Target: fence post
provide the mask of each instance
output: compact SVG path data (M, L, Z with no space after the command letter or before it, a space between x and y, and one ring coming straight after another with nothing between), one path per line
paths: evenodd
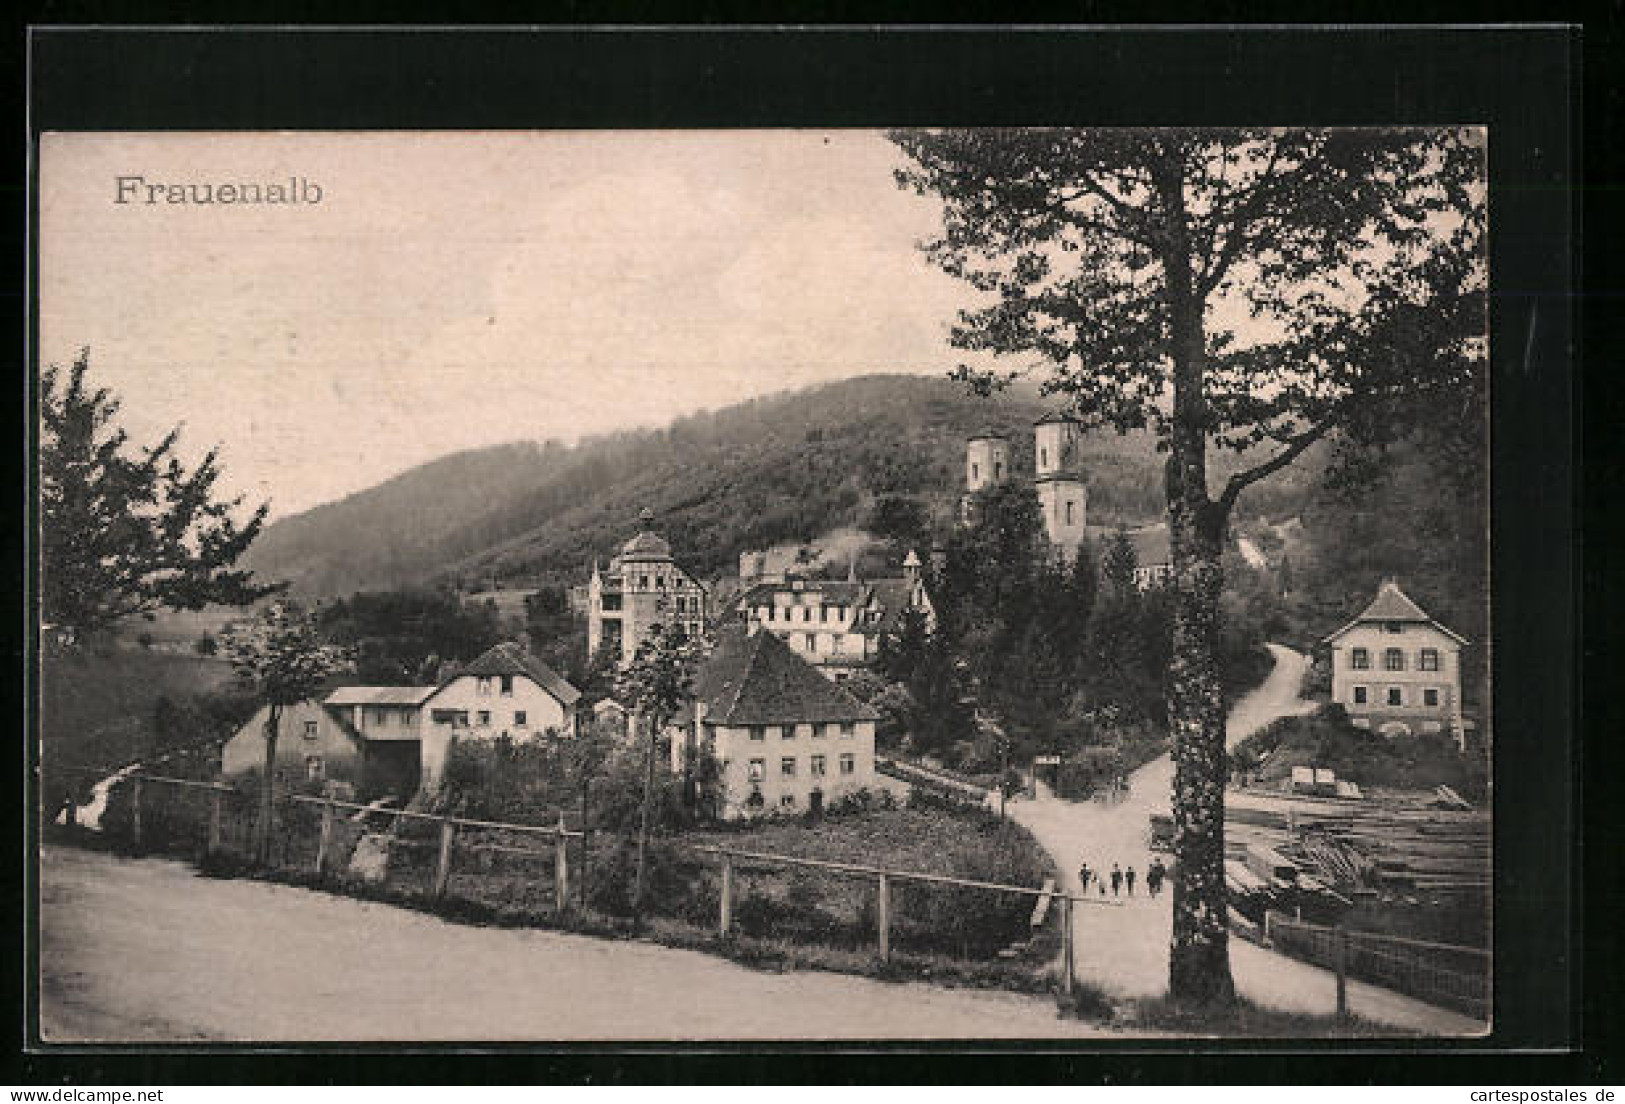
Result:
M719 934L722 938L727 938L731 932L732 922L733 868L731 852L723 851L721 855L721 872Z
M220 851L221 843L223 794L221 790L217 788L211 791L210 809L206 847L206 854L212 856Z
M564 816L561 810L558 818L557 833L555 839L555 894L556 912L562 915L566 909L568 900L568 885L569 881L567 853L567 840Z
M453 844L455 833L455 822L447 815L442 818L439 851L432 892L433 899L438 900L444 896L449 880L451 869Z
M879 957L882 962L889 962L890 956L890 889L888 873L882 872L878 875L877 920Z
M1336 1015L1339 1020L1348 1018L1347 993L1348 946L1348 931L1342 927L1334 930L1333 943L1334 964L1336 975Z
M318 847L315 862L315 872L319 879L325 875L330 850L334 818L334 804L330 795L322 809Z
M141 802L143 787L143 778L139 775L135 775L132 782L131 798L132 816L132 845L134 849L139 850L142 844L142 823Z
M1075 975L1074 936L1072 898L1068 895L1062 895L1060 917L1062 932L1062 993L1070 996L1074 990Z
M1273 945L1272 926L1273 910L1266 908L1264 913L1263 936L1264 946L1267 948Z

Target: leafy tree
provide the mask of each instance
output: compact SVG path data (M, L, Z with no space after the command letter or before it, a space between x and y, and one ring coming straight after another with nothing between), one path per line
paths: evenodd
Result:
M1102 568L1102 573L1106 580L1122 590L1134 586L1134 574L1139 565L1136 551L1132 541L1125 530L1119 528L1109 540Z
M315 695L329 676L350 661L344 650L323 640L311 618L291 603L279 601L266 608L258 619L226 637L226 653L242 687L268 707L264 728L265 750L258 843L260 861L268 861L275 796L276 754L282 711Z
M656 622L638 647L631 662L618 674L615 698L631 712L634 725L642 723L648 732L643 793L639 822L637 868L632 903L634 919L641 916L650 814L655 784L655 767L659 737L684 704L692 700L694 674L703 653L701 642L689 640L666 625ZM685 763L692 763L693 755L686 755Z
M1353 448L1392 442L1421 411L1475 389L1485 354L1483 143L1476 130L1391 128L1350 130L1256 129L898 131L892 137L910 162L897 175L900 185L943 200L944 232L926 247L929 258L991 299L962 313L953 339L960 348L1040 360L1048 389L1070 397L1072 410L1089 425L1152 430L1168 454L1164 487L1175 575L1174 647L1167 706L1174 737L1176 851L1169 978L1174 1000L1231 1001L1223 863L1224 699L1218 671L1220 552L1237 497L1331 435ZM1209 482L1209 449L1241 451L1243 463L1215 492ZM961 366L958 375L986 392L1009 380L1013 373Z
M497 611L487 604L465 603L452 591L404 588L377 592L359 592L346 599L338 599L324 606L317 617L321 630L331 641L347 646L354 654L358 678L368 684L392 685L434 680L434 671L442 660L469 661L504 639Z
M172 430L155 445L132 449L127 433L115 423L121 402L107 389L88 386L89 352L86 348L66 372L52 364L41 375L39 478L41 602L43 620L83 639L105 631L126 618L164 608L196 611L211 603L245 606L281 588L254 582L252 572L232 568L261 531L269 506L262 504L241 525L232 517L244 498L218 499L215 485L221 473L217 450L211 450L189 471L174 454L180 430Z

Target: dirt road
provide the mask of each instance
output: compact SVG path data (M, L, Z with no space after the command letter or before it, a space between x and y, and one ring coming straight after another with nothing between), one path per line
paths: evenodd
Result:
M1172 760L1163 755L1132 774L1129 795L1119 803L1062 801L1041 790L1039 800L1011 802L1008 813L1029 829L1054 857L1063 872L1064 887L1077 891L1079 863L1086 861L1093 871L1110 871L1114 862L1141 875L1134 896L1099 896L1094 885L1090 886L1091 904L1075 910L1075 959L1079 975L1124 998L1150 997L1166 993L1168 950L1171 933L1171 895L1166 891L1156 900L1146 896L1142 879L1151 855L1146 845L1149 814L1168 811L1172 778ZM1239 939L1230 940L1233 975L1239 992L1260 1004L1307 1013L1329 1014L1335 1007L1335 978L1331 973L1263 949ZM1314 707L1297 694L1308 658L1287 648L1271 644L1275 665L1266 681L1235 704L1228 719L1227 743L1232 744L1278 717L1306 713ZM1442 1035L1480 1034L1483 1024L1380 988L1355 982L1348 987L1353 1011L1375 1022Z
M132 859L48 846L41 858L41 1030L50 1041L447 1041L876 1039L1097 1037L1110 1034L1088 1024L1058 1019L1051 999L883 982L816 972L766 974L696 952L556 933L464 927L411 911L273 884L200 878L182 863Z

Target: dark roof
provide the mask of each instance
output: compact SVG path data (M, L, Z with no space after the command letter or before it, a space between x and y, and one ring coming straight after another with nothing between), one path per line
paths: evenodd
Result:
M765 628L749 634L742 625L724 629L716 649L695 675L695 697L706 704L706 720L725 725L760 725L875 720L878 715L793 653L785 643Z
M1171 564L1171 540L1167 524L1158 524L1134 530L1127 530L1126 533L1134 549L1138 567L1146 568Z
M1081 424L1080 420L1069 412L1051 410L1036 421L1034 426L1054 423L1066 423Z
M669 543L653 532L645 531L639 533L627 541L621 548L621 558L642 560L665 559L671 558L671 549Z
M566 706L573 705L581 696L581 692L541 661L523 651L516 643L503 643L495 646L463 668L450 675L442 685L454 678L463 676L490 677L505 675L522 675L529 678Z
M817 594L833 603L856 604L862 600L868 583L839 580L787 580L755 583L746 589L735 601L736 608L747 608L759 602L769 599L776 593L794 593Z
M972 441L990 439L1008 440L1008 435L1002 431L995 427L990 426L970 436L968 440Z
M1400 589L1394 580L1389 579L1382 582L1374 599L1355 619L1324 639L1329 641L1342 635L1357 624L1369 622L1405 622L1429 624L1461 643L1466 643L1465 638L1443 626L1429 616L1406 595Z
M896 632L902 628L904 613L910 608L915 584L911 579L893 579L873 580L870 584L874 591L875 597L882 609L882 614L878 628L884 632Z

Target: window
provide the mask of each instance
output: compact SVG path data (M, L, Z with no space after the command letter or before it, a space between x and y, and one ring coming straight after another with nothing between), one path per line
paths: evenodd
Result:
M851 753L843 753L840 757L840 773L844 775L850 775L855 773L855 756Z
M1075 524L1075 503L1069 500L1066 504L1066 513L1065 523L1070 526Z
M804 635L804 648L809 652L817 652L817 639L816 634L809 633Z
M994 477L997 481L1002 475L1002 464L996 461L994 465Z
M752 758L749 762L749 780L753 782L760 782L765 776L765 759L761 758Z
M512 675L502 675L500 678L500 692L501 696L511 697L513 694L513 688L514 684Z
M793 739L795 735L795 729L792 724L791 726L768 726L768 731L770 736L781 737L784 739Z
M1424 703L1427 707L1436 708L1439 703L1439 693L1437 687L1428 687L1423 690L1424 698Z
M971 469L971 479L974 483L979 477L979 466L972 462Z
M1440 671L1440 657L1437 649L1425 648L1420 651L1418 669L1425 671Z
M323 758L319 755L309 755L304 758L308 780L317 781L322 780L325 776L325 766Z
M491 713L485 709L477 712L477 724L482 727L489 726L491 717Z
M1392 634L1398 634L1403 632L1403 625L1399 622L1386 622L1384 625L1384 632Z
M454 728L468 727L468 716L467 711L447 709L434 709L431 715L434 723L449 725Z
M1404 653L1400 648L1389 648L1384 650L1384 669L1388 671L1401 671L1405 670Z
M1352 700L1354 704L1361 705L1367 704L1368 700L1368 687L1361 685L1357 685L1352 688Z
M780 799L780 806L784 809L793 809L796 804L795 798L793 794L783 794Z
M315 740L318 736L318 721L306 721L304 724L304 738L308 740Z
M783 757L781 760L781 777L796 777L796 759L793 757Z
M477 694L480 696L490 696L492 691L492 679L487 677L482 677L477 680Z
M751 741L763 741L765 738L765 730L763 726L750 726L749 731Z
M843 738L852 737L855 733L855 724L852 722L842 722L840 725L840 734Z
M823 777L826 773L826 757L822 755L815 755L811 757L810 768L810 772L813 777Z
M822 738L827 737L828 733L829 725L824 723L817 723L812 726L812 735L816 738Z
M845 645L845 634L837 633L832 636L832 650L834 654L839 655L844 653Z
M1397 686L1390 686L1387 692L1387 704L1390 706L1403 706L1403 695L1402 688Z
M1350 653L1350 665L1353 670L1369 670L1370 660L1368 649L1361 647L1354 647Z
M1040 448L1040 458L1039 463L1041 467L1047 467L1048 463L1047 456L1047 449Z
M526 711L516 711L514 714L514 723L516 727L527 727L527 715Z

